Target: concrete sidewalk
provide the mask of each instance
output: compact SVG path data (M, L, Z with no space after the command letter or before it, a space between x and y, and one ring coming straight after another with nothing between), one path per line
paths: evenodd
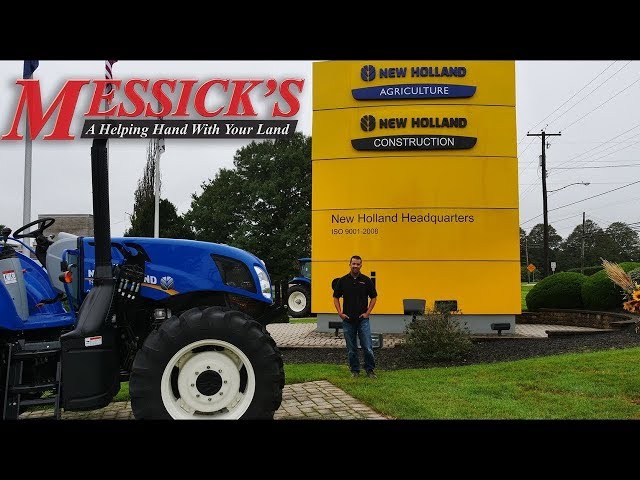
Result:
M281 323L268 325L267 329L279 347L322 348L334 347L338 348L345 347L344 339L341 332L337 336L332 332L317 332L315 323ZM548 337L546 331L561 331L594 332L602 330L597 328L534 324L515 324L515 334L503 333L500 338L541 338ZM392 348L403 341L404 334L396 334L384 333L382 348ZM473 335L478 338L499 338L498 334Z

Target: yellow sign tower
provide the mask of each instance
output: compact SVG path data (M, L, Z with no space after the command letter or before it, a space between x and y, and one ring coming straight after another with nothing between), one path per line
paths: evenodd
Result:
M337 319L332 300L331 280L347 273L351 255L363 257L363 273L374 278L379 296L371 321L374 332L400 332L404 330L403 299L425 299L429 309L439 300L454 300L472 332L487 333L493 321L515 323L515 314L521 313L520 287L518 187L515 98L515 65L513 61L334 61L313 63L312 199L312 312L318 314L318 330L328 330L327 321Z

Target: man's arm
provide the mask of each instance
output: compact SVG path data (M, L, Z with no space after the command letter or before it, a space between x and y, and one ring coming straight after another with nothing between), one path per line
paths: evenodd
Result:
M361 318L368 318L376 303L377 297L372 297L374 298L371 298L368 306L367 311L360 315Z
M343 313L342 310L340 303L340 299L337 297L333 297L334 305L339 316L343 321L349 317Z
M378 294L374 284L370 278L367 286L368 290L367 294L370 299L370 301L367 309L364 313L360 315L360 318L368 318L376 303Z

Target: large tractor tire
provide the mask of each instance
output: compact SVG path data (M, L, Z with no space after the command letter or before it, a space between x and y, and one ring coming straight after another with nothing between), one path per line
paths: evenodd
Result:
M308 317L310 315L311 299L311 295L310 290L307 286L298 284L289 288L287 299L288 312L291 317L298 318Z
M135 357L129 383L132 411L136 419L272 419L276 410L280 407L285 380L282 357L273 339L263 326L241 312L217 307L193 308L164 322L159 329L149 335Z

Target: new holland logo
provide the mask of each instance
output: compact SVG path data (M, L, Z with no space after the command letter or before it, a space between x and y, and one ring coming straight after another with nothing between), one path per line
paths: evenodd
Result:
M375 79L376 75L376 70L374 66L372 65L366 65L361 68L361 77L363 81L371 81Z
M424 135L407 134L403 135L390 135L352 139L351 142L354 149L361 151L402 150L442 150L469 149L474 147L477 141L476 137L453 135ZM389 118L379 119L381 129L392 128L463 128L467 126L467 119L462 117L420 117L418 118ZM365 132L370 132L376 129L376 118L372 115L363 115L360 120L360 127Z
M373 131L375 128L375 124L376 120L374 116L370 115L366 115L361 118L360 125L362 130L366 132Z
M355 100L413 99L462 98L469 98L475 94L477 86L442 83L405 83L403 84L392 84L352 89L352 95ZM374 65L363 65L360 74L362 81L369 82L375 80L377 76L381 79L415 77L413 78L436 77L464 77L468 73L464 66L438 67L427 66L417 67L397 67L381 68L378 76Z
M169 290L173 288L174 284L174 279L170 276L163 276L160 281L160 285L162 289L167 290Z

